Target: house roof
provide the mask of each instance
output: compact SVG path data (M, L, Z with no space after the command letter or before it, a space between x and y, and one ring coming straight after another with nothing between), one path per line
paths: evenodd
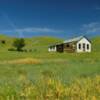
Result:
M61 45L65 43L76 42L80 41L82 38L86 38L91 44L91 41L85 36L78 36L80 37L76 37L71 39L66 40L62 43L57 43L49 45L49 47L54 46Z
M64 43L57 43L49 45L49 47L53 46L62 45Z
M86 38L90 43L90 40L84 36L80 36L78 37L77 37L70 39L64 41L63 43L65 43L76 42L80 41L82 38Z

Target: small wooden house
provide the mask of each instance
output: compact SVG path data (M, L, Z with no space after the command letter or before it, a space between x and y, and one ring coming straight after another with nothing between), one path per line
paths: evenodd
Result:
M80 37L73 38L68 40L66 40L62 43L58 44L50 45L48 49L49 52L53 51L54 52L91 52L91 42L88 38L84 36L80 36Z

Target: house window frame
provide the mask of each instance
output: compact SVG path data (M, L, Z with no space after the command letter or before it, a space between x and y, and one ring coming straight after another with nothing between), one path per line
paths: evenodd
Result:
M68 44L66 44L66 47L69 48L71 46Z
M84 42L83 45L83 49L85 49L86 44Z
M81 43L79 43L78 48L81 49Z
M87 45L87 49L88 51L90 47L88 43Z

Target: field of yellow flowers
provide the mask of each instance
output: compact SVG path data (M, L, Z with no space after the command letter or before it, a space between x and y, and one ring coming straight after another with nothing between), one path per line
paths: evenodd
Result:
M55 79L52 75L46 75L44 72L40 80L36 82L34 82L28 79L26 74L24 73L22 73L18 79L20 88L18 89L11 86L13 85L5 84L6 91L5 94L0 93L0 100L100 100L100 75L97 75L93 77L88 77L84 78L76 79L72 82L70 84L64 83L63 83L58 79L59 80ZM1 90L1 86L0 88Z
M25 83L25 79L24 82L24 83L20 92L19 91L19 95L20 97L25 99L26 100L100 100L100 76L96 76L92 78L86 77L88 78L81 79L77 79L72 82L72 84L63 84L60 80L56 80L52 78L47 76L45 78L43 75L42 79L36 84L33 84L33 83L29 81Z

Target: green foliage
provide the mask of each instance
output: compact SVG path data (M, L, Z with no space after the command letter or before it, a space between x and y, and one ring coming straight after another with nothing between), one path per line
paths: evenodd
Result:
M15 39L15 41L13 43L14 48L15 47L17 51L22 51L22 49L25 45L25 40L22 38L19 38Z

